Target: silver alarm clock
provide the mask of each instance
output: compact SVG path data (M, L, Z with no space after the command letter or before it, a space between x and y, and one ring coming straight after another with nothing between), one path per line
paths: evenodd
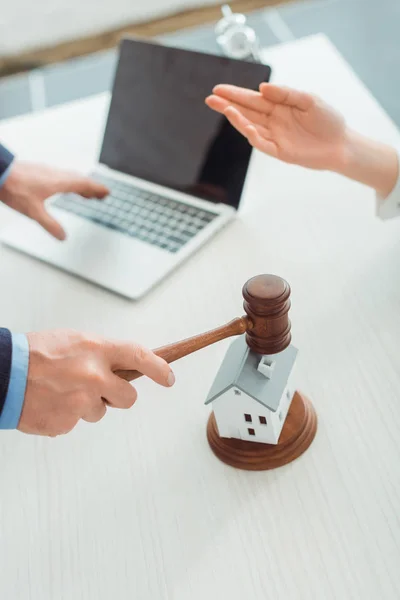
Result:
M215 28L215 33L217 37L217 42L221 50L224 55L232 58L244 60L251 60L256 62L260 62L259 53L259 43L255 31L246 24L246 15L238 13L233 13L228 5L223 5L222 10L223 17L217 24Z

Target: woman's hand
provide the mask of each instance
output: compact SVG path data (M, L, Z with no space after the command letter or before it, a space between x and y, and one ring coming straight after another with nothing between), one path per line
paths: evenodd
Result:
M338 170L345 159L347 130L343 117L327 104L310 94L270 84L262 83L258 92L229 85L216 85L211 96L206 99L207 106L225 115L236 129L246 137L251 145L260 151L284 161L315 169Z
M262 82L258 92L229 85L218 85L213 89L213 94L206 99L206 104L212 109L225 115L232 125L245 136L254 148L283 161L314 169L333 171L373 188L381 200L386 199L393 189L399 176L399 163L397 151L392 147L364 136L347 127L344 118L336 111L320 99L307 93Z

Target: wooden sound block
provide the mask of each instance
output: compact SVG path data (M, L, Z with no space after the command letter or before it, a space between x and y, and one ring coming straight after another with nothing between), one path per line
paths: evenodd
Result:
M286 418L279 440L278 444L266 444L230 438L220 438L213 411L210 415L207 426L207 436L209 444L213 452L220 460L233 467L246 470L268 470L282 466L293 461L306 451L314 439L317 428L317 418L315 410L311 402L308 398L296 391Z

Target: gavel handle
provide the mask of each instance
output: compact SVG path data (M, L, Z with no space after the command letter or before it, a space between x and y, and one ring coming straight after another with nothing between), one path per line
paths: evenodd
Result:
M250 322L248 316L245 316L235 319L225 325L210 331L154 350L155 354L161 357L169 363L171 363L198 350L229 337L245 333L250 327ZM142 376L142 373L136 370L120 370L115 373L120 377L128 381L132 381Z

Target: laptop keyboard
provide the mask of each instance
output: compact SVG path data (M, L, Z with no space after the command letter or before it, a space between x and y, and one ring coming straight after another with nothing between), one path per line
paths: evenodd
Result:
M101 200L84 199L74 194L66 194L57 198L52 205L67 211L106 227L173 253L179 250L206 226L217 217L215 213L179 202L171 199L116 180L96 176L96 180L102 181L110 190L110 195Z

